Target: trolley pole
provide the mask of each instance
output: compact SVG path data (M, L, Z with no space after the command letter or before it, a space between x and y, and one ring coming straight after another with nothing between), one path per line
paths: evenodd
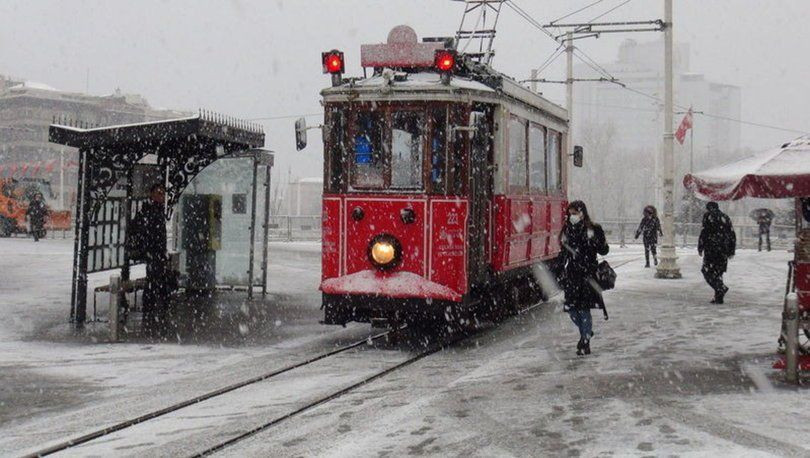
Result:
M661 253L661 261L657 267L656 278L671 279L681 278L681 273L677 261L674 236L674 184L675 178L674 155L673 111L673 27L672 0L665 0L665 92L663 150L663 162L664 168L663 185L664 201L663 224L663 241Z

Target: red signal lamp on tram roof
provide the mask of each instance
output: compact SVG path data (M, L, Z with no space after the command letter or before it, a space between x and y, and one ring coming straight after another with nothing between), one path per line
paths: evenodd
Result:
M453 50L442 49L436 51L434 57L434 67L439 71L443 73L450 73L456 68L457 53Z
M322 53L322 57L323 73L326 74L328 73L333 75L337 74L341 74L345 72L345 64L343 52L336 50L325 52Z

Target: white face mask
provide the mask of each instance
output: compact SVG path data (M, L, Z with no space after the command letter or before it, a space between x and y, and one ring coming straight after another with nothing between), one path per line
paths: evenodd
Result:
M569 215L569 220L572 225L575 225L581 221L581 216L579 215Z

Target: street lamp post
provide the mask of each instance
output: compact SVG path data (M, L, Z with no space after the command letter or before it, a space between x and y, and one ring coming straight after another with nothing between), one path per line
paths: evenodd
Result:
M660 262L655 273L656 278L673 279L681 278L681 273L677 261L674 236L674 186L675 178L674 155L673 110L673 28L672 0L665 0L665 95L664 118L663 151L663 159L664 173L663 180L664 208L662 226L663 234L663 241Z

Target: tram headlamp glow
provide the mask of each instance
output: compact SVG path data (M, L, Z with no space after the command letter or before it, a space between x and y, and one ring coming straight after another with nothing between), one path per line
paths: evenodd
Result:
M384 241L378 241L373 244L371 251L371 256L376 263L380 265L387 265L394 261L396 252L394 247L391 243Z
M368 258L372 265L382 270L386 270L396 268L400 263L402 256L402 248L397 238L389 234L381 234L374 237L370 242L368 246Z

